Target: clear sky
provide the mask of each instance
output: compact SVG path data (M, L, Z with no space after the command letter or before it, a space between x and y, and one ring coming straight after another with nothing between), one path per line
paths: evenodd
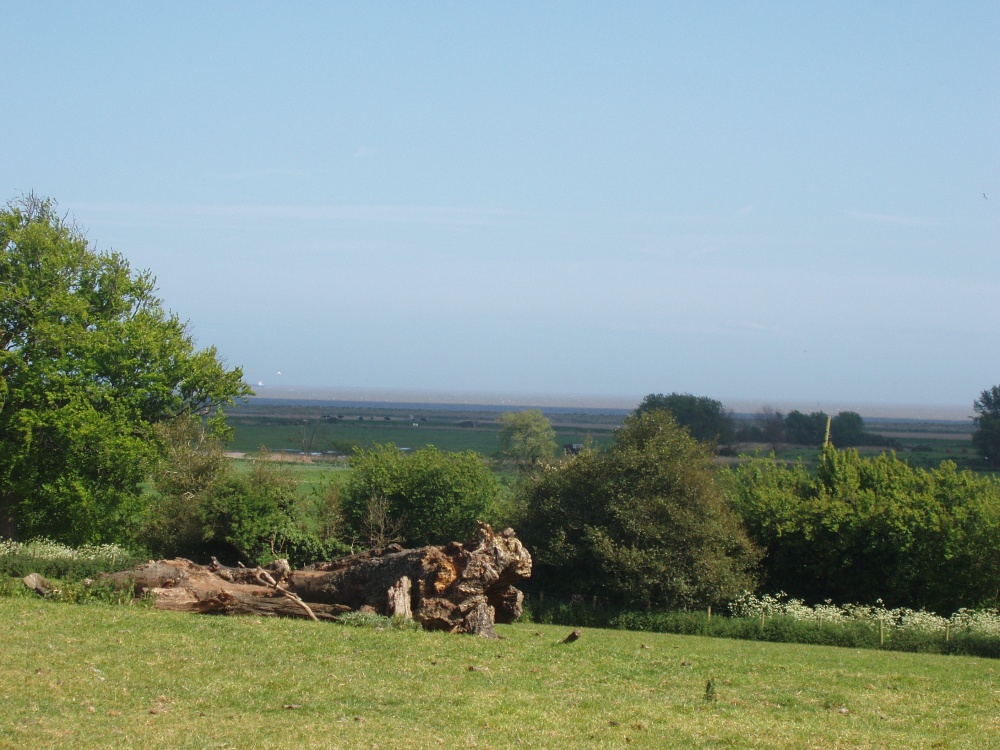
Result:
M0 13L4 114L0 121L0 199L31 192L55 198L99 249L117 251L156 276L164 304L187 320L200 345L215 344L229 365L241 365L252 385L332 387L628 395L677 391L734 400L956 405L963 408L1000 377L1000 2L448 3L89 3L6 1Z

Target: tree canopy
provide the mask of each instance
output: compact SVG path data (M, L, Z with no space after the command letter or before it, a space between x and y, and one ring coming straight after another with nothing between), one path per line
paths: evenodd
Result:
M797 410L792 410L785 416L785 437L788 442L801 445L810 445L818 447L823 444L827 425L828 415L822 411L805 414Z
M722 403L708 397L697 397L691 394L670 393L666 395L662 394L648 394L636 409L636 413L642 414L657 410L665 410L670 412L678 424L688 429L692 437L699 441L723 444L732 443L734 436L734 425L731 417L726 411Z
M343 506L345 521L357 539L376 547L381 543L400 541L415 547L466 539L476 528L476 521L492 521L501 486L478 453L471 451L457 453L443 452L431 446L405 453L392 444L382 444L370 449L356 449L351 459L352 471L348 480Z
M226 369L214 348L197 349L183 321L163 308L150 273L134 273L123 255L92 250L81 231L58 216L53 202L29 196L0 210L0 438L0 534L12 537L42 535L70 543L113 541L124 538L139 503L140 486L156 454L154 424L188 416L207 417L216 431L224 431L222 407L250 394L239 368Z
M874 604L880 597L889 606L925 607L944 613L994 600L1000 585L1000 484L994 478L956 470L955 464L947 461L931 471L912 468L891 453L865 458L854 449L839 450L830 445L823 450L815 475L800 464L787 466L771 458L751 458L720 476L755 542L767 551L763 565L765 587L814 602L830 599Z
M976 415L973 419L976 428L973 437L973 444L980 455L990 466L997 466L1000 462L1000 385L995 385L981 393L980 398L974 401L973 407Z
M501 456L512 462L523 471L531 470L545 460L553 457L557 447L554 431L550 422L539 409L503 413L496 419L499 426L498 435Z
M714 478L715 468L710 450L683 430L669 413L660 409L628 416L607 450L590 449L542 472L527 487L526 517L520 532L533 549L540 585L569 594L599 595L629 606L671 607L704 605L725 601L754 588L753 567L758 555Z

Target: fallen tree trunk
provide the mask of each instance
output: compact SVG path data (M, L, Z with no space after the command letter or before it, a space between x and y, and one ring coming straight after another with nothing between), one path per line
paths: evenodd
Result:
M121 587L133 584L138 594L149 594L154 598L156 609L209 614L255 614L269 616L308 617L312 619L333 619L350 610L346 606L323 604L307 605L289 592L277 580L283 580L282 570L287 571L287 565L273 565L266 568L229 568L216 564L202 566L185 559L178 558L173 560L151 561L134 569L108 575L103 578Z
M396 545L382 550L374 550L294 571L282 560L264 568L227 568L215 562L206 567L181 559L152 562L107 577L119 585L134 584L138 592L153 594L156 608L204 613L245 614L333 619L350 610L366 610L389 616L411 616L425 628L492 636L494 622L511 623L523 612L523 595L513 584L530 577L531 557L510 528L496 535L487 524L480 524L476 538L467 544L456 543L405 550Z

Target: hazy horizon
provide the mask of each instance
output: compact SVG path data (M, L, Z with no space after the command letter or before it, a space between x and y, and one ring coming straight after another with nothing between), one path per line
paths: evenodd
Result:
M256 398L296 401L336 401L378 404L395 403L408 404L489 406L519 408L543 407L630 410L635 408L645 395L568 394L497 391L406 389L294 386L270 386L254 387ZM960 421L969 419L972 413L971 403L967 408L957 404L912 404L825 400L778 400L728 399L712 395L729 410L738 413L753 413L766 406L786 413L796 409L803 412L823 411L832 415L842 411L854 411L867 418L892 418ZM708 394L694 393L699 396Z

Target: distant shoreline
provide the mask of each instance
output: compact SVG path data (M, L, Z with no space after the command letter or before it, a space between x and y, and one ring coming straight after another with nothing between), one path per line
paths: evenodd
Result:
M442 411L482 410L488 413L538 408L555 413L582 413L625 414L636 408L644 396L456 391L445 391L394 389L331 388L297 386L257 386L250 404L269 405L289 405L342 408L431 409ZM853 411L870 420L902 420L956 422L970 422L972 407L953 404L909 404L832 401L728 399L719 398L726 408L738 414L752 414L765 406L784 412L798 410L806 413L820 411L833 415L841 411Z

